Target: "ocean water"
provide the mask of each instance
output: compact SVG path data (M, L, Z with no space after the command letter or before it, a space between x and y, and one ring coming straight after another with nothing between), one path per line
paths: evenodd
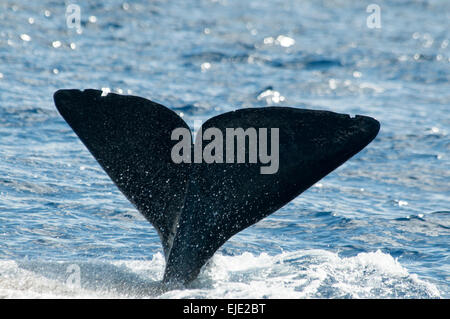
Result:
M379 1L381 28L369 28L367 22L369 2L339 1L224 0L180 1L45 1L1 0L0 5L0 298L367 298L450 298L450 2L445 0ZM182 113L188 123L240 108L279 105L373 116L381 122L380 134L367 148L276 213L231 238L203 269L199 277L188 288L159 293L152 288L161 280L164 268L162 249L156 232L120 193L57 112L51 95L59 88L94 88L149 98ZM79 29L66 21L66 7L74 3L81 9Z

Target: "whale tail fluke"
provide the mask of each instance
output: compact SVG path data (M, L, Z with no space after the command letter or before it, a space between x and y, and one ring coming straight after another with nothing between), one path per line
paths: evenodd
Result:
M267 154L277 152L276 169L268 173L262 173L267 167L267 162L256 161L188 162L175 163L172 158L172 151L178 140L172 140L172 132L177 128L190 129L176 113L161 105L140 97L111 94L104 96L97 90L59 90L53 95L57 109L120 190L157 230L162 242L166 261L164 282L185 284L195 279L201 268L220 246L232 236L276 211L360 151L376 137L380 126L377 120L363 116L354 117L330 112L281 107L248 108L222 114L205 121L200 131L220 133L225 137L229 128L240 128L244 131L269 132L266 137L270 140L275 133L270 128L277 128L277 143L265 150ZM222 144L215 151L227 157L229 149ZM246 159L250 159L250 141L243 144ZM195 158L195 146L191 146L191 159ZM263 147L260 139L257 148Z

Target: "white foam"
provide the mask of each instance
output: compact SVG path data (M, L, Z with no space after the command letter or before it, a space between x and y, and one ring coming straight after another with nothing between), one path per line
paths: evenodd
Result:
M76 289L72 288L64 282L56 280L49 279L34 272L23 269L14 261L0 261L0 299L5 298L13 298L17 299L26 298L95 298L108 297L93 291L88 291L80 288Z
M353 257L340 257L338 254L322 250L309 250L305 251L286 252L273 256L264 253L256 255L250 253L234 256L216 255L202 271L199 277L187 289L173 290L160 295L155 293L154 287L162 277L164 269L164 257L160 254L155 254L151 260L114 261L110 262L86 261L74 263L61 262L12 261L6 260L0 261L0 298L194 298L440 298L440 293L436 286L410 273L391 256L380 251L359 254ZM75 263L80 269L81 286L77 287L70 286L67 282L67 268Z
M368 253L361 253L353 257L341 257L337 254L321 250L311 250L284 253L274 256L263 254L257 256L247 253L237 256L230 256L216 255L193 285L194 289L174 291L165 294L166 297L190 298L194 297L223 298L439 298L440 294L437 288L432 284L420 279L415 274L411 274L391 256L380 251Z

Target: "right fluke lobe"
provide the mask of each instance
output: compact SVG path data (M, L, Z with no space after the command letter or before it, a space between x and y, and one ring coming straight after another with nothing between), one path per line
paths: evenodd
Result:
M229 162L174 163L171 157L171 151L177 142L171 139L172 132L178 128L189 128L176 113L161 105L139 97L110 94L101 97L101 90L59 90L54 97L56 106L61 114L122 192L155 227L161 238L167 263L164 278L164 282L187 283L195 279L201 268L220 246L235 234L276 211L360 151L376 137L380 127L378 121L364 116L352 117L331 112L282 107L250 108L222 114L207 120L200 129L204 132L211 128L225 136L229 128L253 129L257 132L278 128L278 154L276 170L263 175L261 168L267 166L260 162L249 162L251 145L247 141L245 145L245 163ZM269 144L268 152L277 148ZM224 143L222 153L226 155L227 149Z

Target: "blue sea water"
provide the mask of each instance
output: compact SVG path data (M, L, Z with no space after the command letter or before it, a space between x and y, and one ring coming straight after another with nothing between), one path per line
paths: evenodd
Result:
M200 0L178 1L45 1L1 0L0 5L0 298L85 297L152 298L450 298L450 2L445 0L378 1L382 28L369 28L367 22L369 1ZM197 280L186 288L155 295L149 288L162 278L165 262L156 232L121 194L57 112L51 96L60 88L96 88L145 97L167 106L181 114L188 123L240 108L279 105L373 116L381 122L380 134L367 148L276 213L231 238L204 268ZM80 29L68 27L65 10L70 3L81 7Z

